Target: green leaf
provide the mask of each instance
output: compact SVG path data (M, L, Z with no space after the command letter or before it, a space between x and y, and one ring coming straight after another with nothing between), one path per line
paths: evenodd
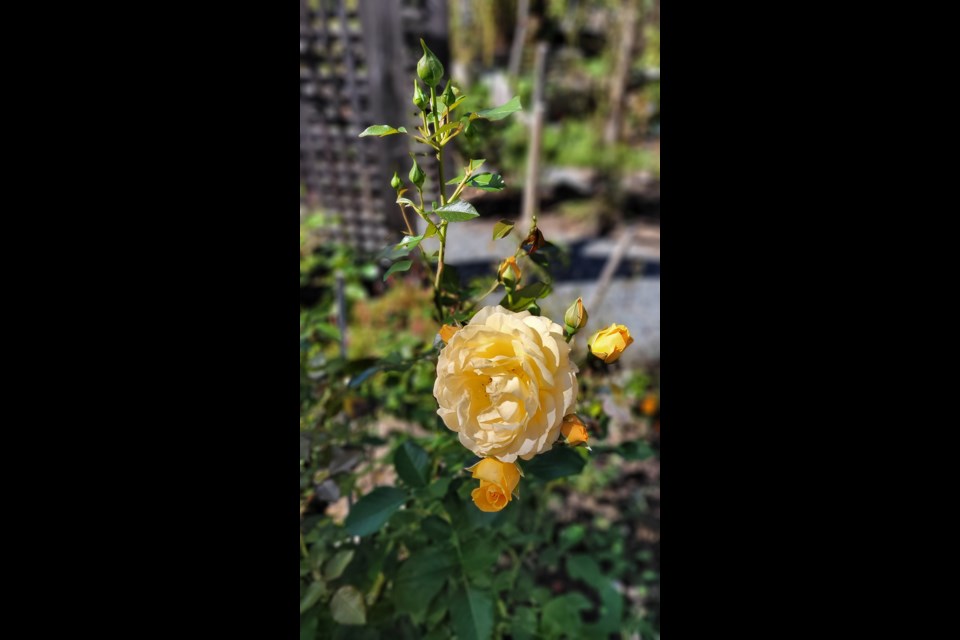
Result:
M301 615L314 606L326 592L326 586L324 582L320 581L316 581L309 585L306 593L300 603L300 613Z
M340 331L336 326L326 323L317 323L312 326L322 336L331 340L338 341L341 339L341 335Z
M404 197L400 197L395 201L399 204L404 204L412 208L416 209L416 206L413 201L408 198Z
M468 180L467 185L482 190L496 192L505 189L505 184L501 175L489 173L483 173L472 177Z
M366 624L366 611L363 596L355 587L349 585L340 588L333 597L330 604L331 611L334 621L343 625L362 625Z
M468 575L480 573L484 573L489 574L496 563L499 556L499 549L494 545L484 544L481 540L470 547L463 550L462 555L462 565L464 570Z
M492 636L494 619L493 600L490 592L466 585L457 589L450 602L450 609L453 628L459 640L487 640Z
M516 608L512 616L511 623L511 635L514 640L536 640L537 636L537 616L533 609L521 606Z
M469 220L480 216L473 205L466 201L462 200L457 201L436 209L435 213L439 215L441 219L451 222L457 222Z
M318 619L315 615L311 615L300 622L300 631L299 636L300 640L316 640L316 635L318 623Z
M397 473L404 482L413 487L425 487L428 481L430 463L428 453L412 441L408 440L396 450L394 461Z
M410 249L404 248L399 248L395 245L391 244L381 250L375 257L376 260L388 260L392 261L406 256L410 253Z
M508 102L500 106L490 109L480 111L474 114L475 117L482 118L493 121L500 120L522 109L519 97L515 97Z
M582 594L574 592L553 599L544 606L542 612L541 629L547 637L558 637L563 636L573 638L581 637L582 620L579 611L592 608L591 602Z
M339 552L325 564L323 575L326 581L333 581L340 577L353 558L355 553L352 549Z
M586 631L590 637L606 637L610 634L615 633L621 628L623 613L623 597L613 586L611 582L608 581L598 589L601 601L600 612L600 619L595 625L587 625Z
M655 452L650 446L648 442L643 440L636 440L621 444L615 451L623 456L625 460L644 460L654 456Z
M403 505L407 498L407 494L400 489L389 487L379 487L359 500L353 507L346 519L345 526L348 533L355 536L363 536L371 534L379 530L388 519Z
M451 112L457 108L467 97L467 95L462 95L448 106L446 110L447 112Z
M471 159L468 170L470 173L474 173L479 167L483 165L486 161L485 159Z
M551 292L552 288L549 284L539 282L535 282L518 290L516 294L525 298L540 299L544 298Z
M403 127L396 128L386 125L375 125L369 127L362 132L359 137L373 136L374 135L381 137L401 133L407 133L407 130Z
M571 578L581 580L591 586L598 589L609 582L604 576L598 563L592 557L581 554L574 554L566 557L566 561L567 573Z
M499 304L512 311L518 312L526 310L530 310L535 315L539 313L537 305L535 303L536 300L546 297L552 290L551 286L545 283L536 282L514 292L510 301L510 294L504 296Z
M417 247L424 238L424 235L418 236L408 236L403 239L399 244L398 242L397 248L404 248L408 250L411 250Z
M578 474L582 471L587 462L571 448L558 446L545 453L539 455L523 465L524 474L530 474L545 481Z
M438 231L437 227L430 221L428 219L427 224L427 228L423 235L424 239L430 238L436 235Z
M446 133L455 129L463 126L462 122L456 121L458 122L452 122L447 124L442 127L432 136L437 138L441 137Z
M395 273L400 272L404 272L410 269L412 265L412 260L402 260L393 264L386 272L383 277L383 281L386 281L388 277Z
M438 542L448 541L452 535L453 530L450 524L438 516L432 515L422 521L421 528L433 541Z
M417 621L421 621L426 612L429 602L441 589L450 576L455 565L455 560L452 550L448 547L432 547L414 553L399 567L392 591L392 596L398 610L408 613Z
M452 479L449 477L442 477L432 483L429 488L429 492L432 497L440 499L445 496Z

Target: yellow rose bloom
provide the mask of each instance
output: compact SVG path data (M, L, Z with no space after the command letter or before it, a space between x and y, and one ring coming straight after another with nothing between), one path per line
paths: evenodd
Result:
M458 433L460 442L478 456L496 458L503 462L514 462L518 457L527 460L550 449L559 437L563 417L573 411L577 397L577 367L569 358L570 347L565 341L563 328L547 318L533 316L527 311L515 313L498 305L480 310L470 323L456 332L439 355L434 393L439 405L438 414L449 429Z
M467 470L472 470L472 477L480 480L480 487L472 491L471 496L477 507L486 512L494 512L502 510L510 501L520 479L520 472L515 463L503 463L493 458L486 458Z
M589 436L584 424L574 413L564 417L561 429L561 433L565 438L568 445L575 446L582 443L587 443Z
M588 346L593 354L608 364L612 363L618 360L625 349L634 342L629 330L626 326L617 324L612 325L595 333L588 341Z

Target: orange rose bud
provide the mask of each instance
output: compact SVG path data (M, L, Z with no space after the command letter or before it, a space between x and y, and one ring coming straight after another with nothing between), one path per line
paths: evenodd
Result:
M444 324L441 328L439 332L440 337L445 343L449 343L451 339L459 329L459 327Z
M511 256L511 257L505 259L501 265L498 272L498 278L501 282L505 282L508 278L515 282L519 282L522 278L522 274L515 258ZM512 270L514 275L512 279L507 271L508 269Z
M652 393L648 393L644 398L641 404L641 410L644 415L648 416L652 416L656 413L658 406L658 401L656 395Z
M494 458L485 458L467 470L472 471L472 477L480 480L480 487L472 491L471 496L474 502L479 509L486 512L496 512L501 510L509 503L521 477L519 469L515 463L504 463Z
M625 349L634 342L629 330L626 326L617 324L612 325L595 333L588 341L588 346L593 354L608 364L612 363L618 360Z
M561 433L566 439L566 443L571 446L575 446L582 443L584 444L588 442L588 433L585 426L579 418L575 414L571 414L564 417L561 427Z

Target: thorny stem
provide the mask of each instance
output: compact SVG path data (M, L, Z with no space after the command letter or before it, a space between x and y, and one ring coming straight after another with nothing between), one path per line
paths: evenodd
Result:
M421 243L419 247L423 265L430 279L433 280L433 273L426 253ZM399 206L408 230L411 237L415 235L414 231L406 214L404 205L400 202Z
M405 207L402 203L398 203L405 223L408 231L411 236L415 235L412 227L405 211Z
M438 236L440 245L438 256L438 264L435 282L435 291L439 296L442 275L444 267L447 221L442 221L438 228ZM442 146L438 146L436 156L438 163L439 184L438 188L441 207L447 204L445 193L445 184ZM431 112L434 117L434 127L433 132L435 136L441 126L441 121L437 109L437 99L435 87L430 87L430 98Z
M444 220L438 228L438 236L440 244L438 259L438 265L435 282L435 290L439 295L441 279L444 267L445 248L447 224Z

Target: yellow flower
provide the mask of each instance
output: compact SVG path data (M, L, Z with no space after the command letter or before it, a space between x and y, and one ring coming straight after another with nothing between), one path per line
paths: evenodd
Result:
M571 414L564 417L561 429L561 433L566 439L567 444L571 446L575 446L579 444L588 442L588 433L582 421L575 414Z
M520 479L520 471L515 463L504 463L494 458L485 458L468 470L472 470L472 477L480 480L480 486L471 493L471 497L479 509L486 512L494 512L502 510L510 501Z
M612 363L618 360L625 349L634 342L627 327L619 324L612 325L595 333L588 341L588 345L593 354L608 364Z
M563 328L547 318L533 316L527 311L516 313L499 306L482 308L469 324L458 331L439 355L434 393L439 405L438 414L450 430L458 432L460 442L478 456L496 458L503 462L514 462L518 457L527 460L550 449L559 437L563 417L573 411L577 396L577 367L569 358L570 347L564 339Z

